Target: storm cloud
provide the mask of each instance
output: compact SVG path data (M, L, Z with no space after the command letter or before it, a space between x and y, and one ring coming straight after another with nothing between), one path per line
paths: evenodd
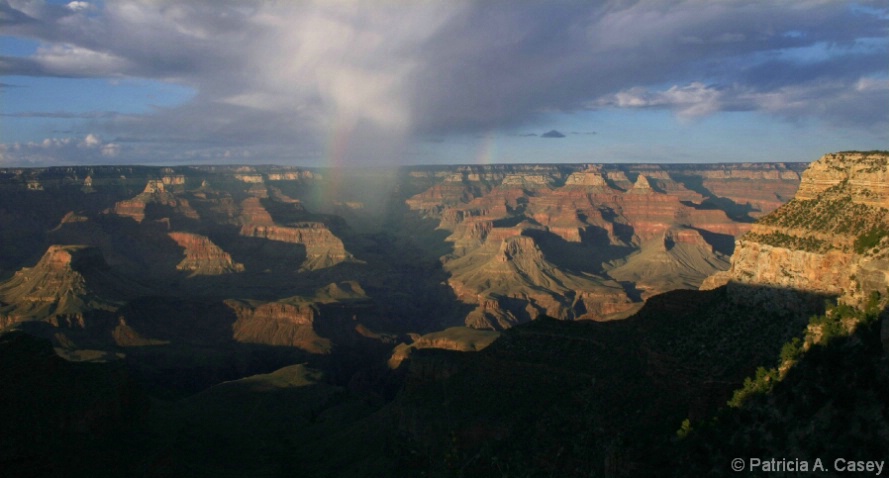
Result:
M81 1L60 5L36 1L4 0L0 2L0 23L4 35L35 40L40 44L31 55L0 57L0 72L5 75L57 78L143 79L184 85L195 92L186 103L137 115L117 115L104 104L95 108L105 113L80 134L100 134L126 150L176 158L212 160L227 152L241 158L262 155L276 159L322 154L334 138L348 138L341 155L393 161L413 139L485 132L531 125L545 115L597 109L667 109L686 120L732 111L757 111L787 120L816 119L847 127L889 128L885 105L889 103L887 55L887 10L882 3L702 1L510 2L355 2L119 1L97 4ZM70 114L62 111L31 112L30 116ZM7 144L4 154L8 162L14 148Z

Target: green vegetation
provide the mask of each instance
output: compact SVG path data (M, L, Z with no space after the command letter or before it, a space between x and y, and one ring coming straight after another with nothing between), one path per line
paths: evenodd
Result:
M808 200L793 200L760 220L760 224L791 228L803 228L825 232L835 232L846 233L857 230L861 230L861 226L871 221L878 222L886 211L876 211L871 207L861 204L853 203L851 197L846 196L838 199L828 198L823 198Z
M808 236L803 237L779 232L772 232L767 234L749 233L745 236L745 240L752 241L772 246L817 253L826 251L832 248L831 243Z
M884 155L889 156L889 151L885 150L870 150L864 151L852 150L847 151L841 151L835 154L852 154L875 155Z
M867 251L879 245L883 238L889 236L889 228L884 227L875 227L857 237L854 244L854 249L856 253L863 254Z
M792 230L813 231L824 234L856 236L855 250L860 253L878 244L882 237L888 236L889 211L883 208L854 203L849 195L841 195L845 184L841 183L829 189L820 198L809 200L793 200L759 220L760 224ZM777 231L765 234L749 232L744 238L765 244L814 252L825 252L832 249L843 249L838 244L814 238L804 232L798 235L791 232ZM834 193L838 193L842 196L837 198Z
M728 407L712 418L681 424L676 451L679 465L674 476L702 476L706 474L731 474L729 463L734 457L794 457L804 460L820 458L826 463L840 457L850 460L881 459L889 445L889 406L885 399L889 390L889 373L885 366L885 355L880 339L880 320L885 314L886 300L875 292L864 308L859 309L843 304L831 307L824 313L811 318L804 343L797 338L784 345L777 368L760 367L754 376L745 380L743 387L736 391Z

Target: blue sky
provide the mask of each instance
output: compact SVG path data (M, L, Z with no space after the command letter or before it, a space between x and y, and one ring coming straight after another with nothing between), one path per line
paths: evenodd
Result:
M650 0L646 1L434 1L312 2L119 0L113 2L0 0L0 167L116 163L163 164L208 163L277 163L309 166L513 162L677 162L810 161L827 152L854 149L889 149L889 9L884 2L835 2L819 0L784 2ZM561 131L563 138L542 137L549 130Z

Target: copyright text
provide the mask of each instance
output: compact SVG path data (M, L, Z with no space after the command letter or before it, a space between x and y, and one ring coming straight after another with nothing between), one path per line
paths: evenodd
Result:
M852 460L841 458L826 462L819 458L813 460L765 458L752 457L748 459L736 458L731 461L731 467L733 471L770 472L836 472L840 473L849 472L859 473L864 472L877 476L881 476L885 465L885 460Z

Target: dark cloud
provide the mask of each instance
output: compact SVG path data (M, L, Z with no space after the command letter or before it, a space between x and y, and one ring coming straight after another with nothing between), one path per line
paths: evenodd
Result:
M477 133L531 125L548 114L600 108L669 108L681 117L700 117L726 111L758 111L790 120L814 118L851 126L887 127L887 113L874 105L889 103L886 56L889 11L881 2L825 2L818 0L790 2L682 2L677 0L585 2L508 2L499 0L405 3L257 2L195 0L187 2L122 1L58 5L37 1L0 1L0 22L6 35L38 40L41 46L31 57L0 57L0 74L56 77L140 78L177 83L194 89L196 93L186 104L140 116L102 116L89 128L107 137L132 138L134 151L175 143L199 152L250 149L271 154L319 154L339 140L341 153L382 157L397 154L398 144L417 138L442 138L455 133Z

